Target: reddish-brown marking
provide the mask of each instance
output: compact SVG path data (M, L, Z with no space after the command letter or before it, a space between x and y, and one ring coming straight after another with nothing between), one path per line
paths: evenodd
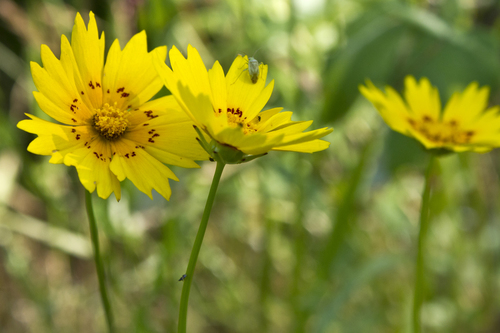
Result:
M85 92L81 91L81 95L84 95L84 93Z
M98 82L96 82L96 87L101 87L100 83Z
M127 97L131 94L128 93L125 93L125 92L121 94L121 97Z
M71 119L72 121L76 123L78 121L76 119L72 118Z
M108 88L107 91L108 95L110 92L110 90Z
M144 111L144 112L148 118L149 117L151 119L153 119L159 116L151 114L154 112L151 110L148 111Z
M128 153L124 155L125 157L129 158L129 154Z
M427 116L423 116L423 118L422 118L424 122L431 122L432 120L432 118L426 115Z
M81 136L82 135L78 134L76 136L76 140L79 140Z
M156 142L154 140L153 141L151 137L150 139L149 137L148 142L152 143Z
M73 133L77 132L75 131L77 130L73 128L71 131Z
M74 99L73 102L73 103L77 103L78 101L78 99Z
M91 80L89 83L89 86L93 89L95 89L95 87L92 82Z
M154 134L153 134L152 138L161 136L157 133L156 133Z
M125 88L123 87L118 89L117 88L117 93L123 92Z
M131 107L131 105L129 105L128 104L127 109L130 109Z
M143 124L143 126L148 126L149 124L150 123L147 123Z
M93 152L94 155L95 153L95 155L99 160L99 154L97 152Z
M136 153L134 152L133 151L131 156L133 157L136 156Z

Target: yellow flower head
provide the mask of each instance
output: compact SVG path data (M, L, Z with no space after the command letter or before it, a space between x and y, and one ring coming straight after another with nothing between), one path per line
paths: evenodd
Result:
M88 191L92 192L96 189L100 198L107 198L113 191L118 201L121 195L119 182L128 178L143 192L152 198L150 190L154 189L168 200L171 194L168 179L179 180L164 163L189 168L199 167L193 160L207 159L208 155L197 144L191 122L171 96L149 101L163 86L153 64L153 56L166 59L167 47L160 47L148 53L145 32L135 34L122 51L117 39L112 45L104 65L104 32L99 39L95 17L91 11L88 30L81 16L77 13L70 43L64 34L61 40L61 56L58 60L46 45L41 46L41 56L44 68L32 61L31 68L34 82L38 90L33 94L40 107L46 114L62 124L53 123L28 114L31 119L19 122L18 127L39 136L28 146L28 151L42 155L51 155L50 163L61 163L76 167L81 182Z
M257 157L271 150L305 152L310 153L326 149L330 143L318 139L330 133L332 129L325 128L303 133L312 123L312 121L291 121L292 112L280 112L283 108L274 108L261 112L271 95L275 81L265 86L268 69L266 65L260 64L258 72L253 68L252 73L248 73L248 57L237 56L226 76L218 61L208 72L196 48L189 46L187 59L174 47L169 51L171 70L161 58L155 64L163 81L181 106L203 133L199 131L201 143L214 159L227 163L240 163ZM209 140L205 141L204 135Z
M406 76L405 81L404 101L394 89L386 87L386 94L374 86L372 82L367 81L366 86L360 86L360 91L377 109L386 123L394 130L418 140L428 149L444 149L457 152L467 151L486 152L500 145L500 117L497 106L487 109L489 90L488 86L480 88L476 82L470 84L463 93L455 93L451 98L442 112L438 90L430 85L429 79L423 78L418 82L411 76Z

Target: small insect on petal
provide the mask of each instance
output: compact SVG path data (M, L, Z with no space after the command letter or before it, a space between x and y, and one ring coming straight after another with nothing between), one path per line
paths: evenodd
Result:
M259 63L258 62L254 57L250 57L248 61L248 72L250 76L250 78L253 84L257 83L258 80L260 75Z
M251 81L253 84L257 83L259 79L261 74L260 71L260 65L258 61L253 57L249 57L247 63L247 68L243 70L235 81L244 73L242 72L248 71Z
M178 281L184 281L187 277L186 273L185 275L184 273Z

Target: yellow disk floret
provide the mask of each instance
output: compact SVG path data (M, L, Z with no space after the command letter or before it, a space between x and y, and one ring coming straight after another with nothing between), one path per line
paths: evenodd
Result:
M126 110L121 110L116 107L116 101L112 107L107 103L100 108L96 110L96 113L93 118L93 126L101 136L109 140L114 140L122 136L123 133L125 132L129 125L128 117L130 113Z
M412 128L420 133L430 141L440 145L445 145L449 144L454 145L459 145L468 144L474 136L475 131L465 130L459 127L459 123L455 120L451 120L446 122L434 119L430 116L423 116L421 120L412 118L408 118L408 121Z

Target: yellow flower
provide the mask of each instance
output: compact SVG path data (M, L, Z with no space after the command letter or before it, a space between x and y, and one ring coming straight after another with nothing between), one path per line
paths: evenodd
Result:
M485 152L500 146L500 117L497 106L487 109L489 90L488 86L480 88L476 82L471 83L463 93L454 93L442 112L438 90L432 86L427 78L422 78L418 83L413 76L406 76L405 81L404 101L394 89L387 87L385 94L368 81L365 86L360 86L360 91L377 109L386 123L394 130L418 140L428 149L443 149L458 152L466 151Z
M33 94L41 109L49 116L62 124L53 123L28 114L31 119L19 122L18 127L39 136L28 146L28 151L36 154L52 156L49 163L61 163L76 167L81 182L88 191L92 192L96 189L100 198L107 198L113 191L118 201L121 195L120 182L127 178L152 199L151 190L155 189L168 200L171 194L168 179L179 180L164 163L189 168L199 167L193 160L207 159L208 155L199 146L195 139L196 133L192 127L192 122L183 112L173 97L169 96L149 101L163 86L153 65L153 56L166 59L166 47L160 47L148 53L145 31L134 35L122 51L117 39L112 43L104 66L104 32L99 39L95 17L91 11L88 29L79 13L76 17L70 43L64 34L61 40L61 56L58 60L46 45L41 46L41 56L44 67L32 62L31 69L37 90Z
M312 121L291 121L292 112L280 112L283 108L274 108L261 112L271 95L275 81L265 86L268 69L266 65L260 64L258 73L248 73L248 57L237 56L226 76L219 62L215 62L211 70L207 70L197 50L189 45L187 59L174 47L169 51L171 70L161 58L155 64L164 83L184 110L205 134L199 133L202 144L214 159L227 163L240 163L257 157L271 150L305 152L310 153L326 149L330 143L318 139L330 133L332 129L324 128L303 133L312 123ZM249 74L254 74L253 81ZM210 142L205 141L205 136Z

